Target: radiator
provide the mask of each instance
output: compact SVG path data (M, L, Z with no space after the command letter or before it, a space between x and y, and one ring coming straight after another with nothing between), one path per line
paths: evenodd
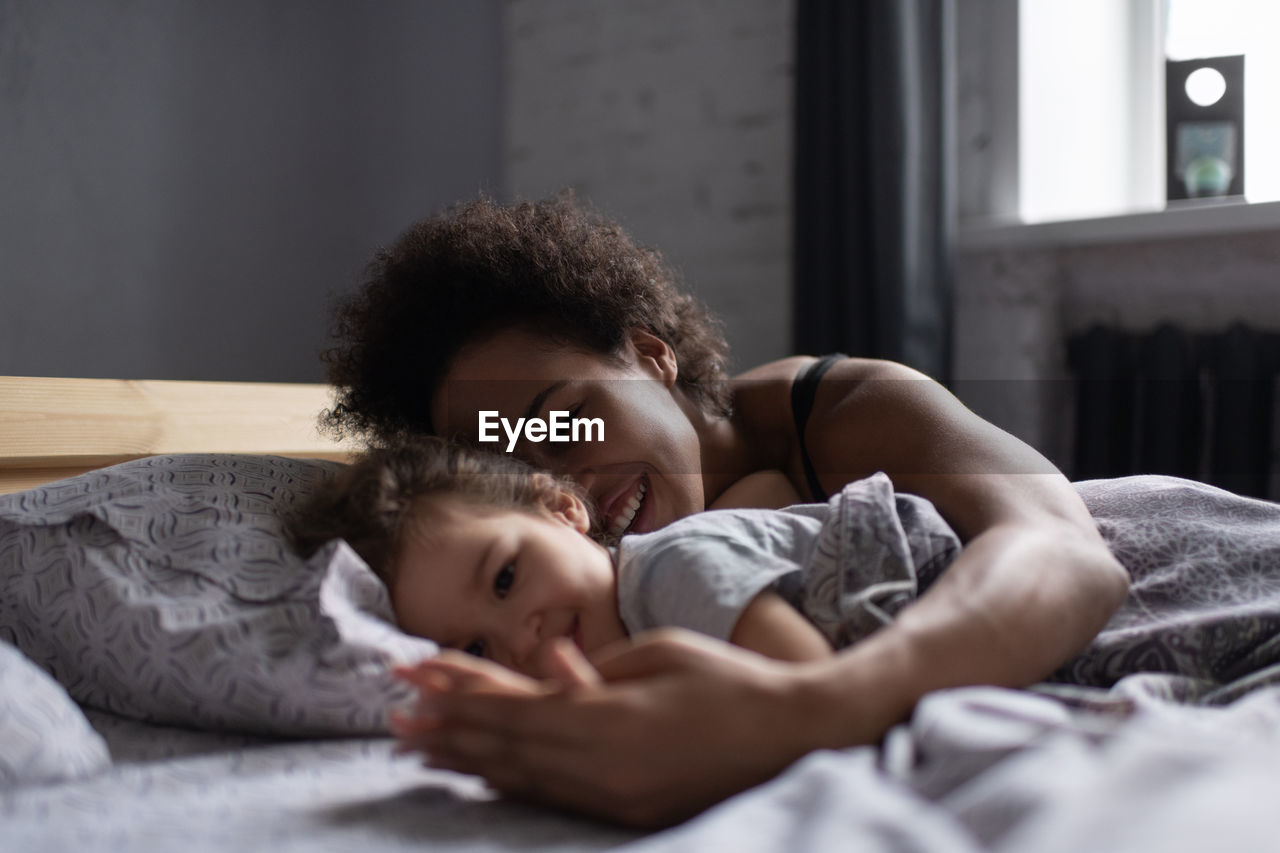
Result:
M1280 365L1280 333L1236 325L1220 332L1200 333L1165 325L1144 333L1097 325L1068 339L1068 362L1074 378L1075 421L1072 477L1079 479L1146 473L1170 474L1200 480L1246 495L1277 499L1274 470L1278 456L1275 426L1277 369Z

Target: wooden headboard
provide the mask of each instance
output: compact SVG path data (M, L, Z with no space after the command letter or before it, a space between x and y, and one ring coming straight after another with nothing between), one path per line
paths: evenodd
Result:
M16 377L0 376L0 494L17 491L119 462L156 454L199 452L247 453L344 460L356 449L354 442L339 443L317 431L317 415L331 403L329 385L315 384L163 381Z

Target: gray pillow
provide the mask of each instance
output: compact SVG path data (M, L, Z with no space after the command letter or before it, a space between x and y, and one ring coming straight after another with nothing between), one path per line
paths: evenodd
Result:
M110 760L107 746L61 686L9 644L0 641L0 789L32 784L59 782L90 776L109 766Z
M387 704L405 698L405 689L389 677L390 664L434 654L436 645L395 629L386 588L346 544L336 540L305 562L293 552L283 536L283 519L297 499L341 467L336 463L265 456L193 454L137 460L0 498L0 634L60 681L78 702L145 721L280 735L384 733Z

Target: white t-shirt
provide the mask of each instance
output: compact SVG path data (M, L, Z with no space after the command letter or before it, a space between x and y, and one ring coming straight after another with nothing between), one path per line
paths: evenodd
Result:
M890 620L895 611L922 591L960 550L959 540L929 502L915 496L895 494L887 476L880 474L850 484L825 504L802 504L778 510L754 509L714 510L688 516L654 532L624 537L617 548L619 611L630 634L657 627L683 627L727 641L744 609L762 590L773 589L816 624L836 647L848 645Z

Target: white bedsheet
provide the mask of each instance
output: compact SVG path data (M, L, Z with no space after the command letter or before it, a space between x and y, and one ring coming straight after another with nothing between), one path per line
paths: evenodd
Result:
M78 782L21 788L0 793L0 849L8 853L123 851L174 851L180 853L271 851L335 851L365 853L392 851L503 851L526 850L589 851L609 849L639 834L548 810L497 800L478 779L423 768L414 757L394 757L391 738L284 741L156 727L90 711L88 715L111 747L114 766L102 774Z
M769 783L731 799L682 826L648 836L550 810L499 800L474 778L424 768L412 757L394 757L390 738L285 741L161 728L92 711L87 716L110 745L114 767L88 780L14 789L0 795L0 849L7 851L238 851L589 851L622 848L633 853L705 853L709 851L1098 851L1263 850L1280 848L1280 687L1265 687L1223 708L1172 704L1139 675L1097 695L1088 708L1034 692L969 687L927 696L910 722L893 730L882 746L812 754Z

